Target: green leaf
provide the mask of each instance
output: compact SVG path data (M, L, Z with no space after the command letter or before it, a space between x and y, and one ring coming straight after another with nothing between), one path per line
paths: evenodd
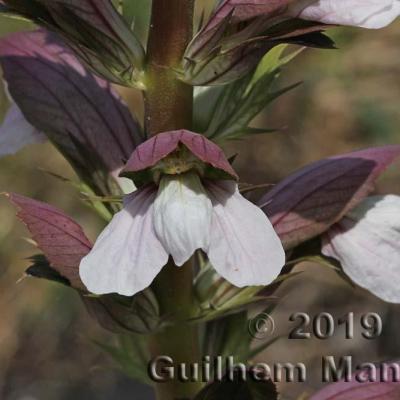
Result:
M248 331L248 323L247 312L242 312L237 314L226 316L217 320L212 321L206 324L203 340L203 353L213 356L220 356L224 357L233 356L235 357L235 362L243 362L247 361L246 356L249 352L252 338Z
M150 25L151 7L151 0L119 0L120 5L122 12L124 18L128 24L133 30L136 36L142 38L143 41L145 41L148 34L148 30Z
M41 171L58 180L64 183L69 185L78 191L81 195L81 199L84 203L86 205L95 211L101 218L107 222L111 220L113 213L120 210L118 204L122 202L122 196L121 196L121 201L113 201L108 202L103 200L104 196L96 196L91 188L86 184L82 181L77 182L47 170L40 168ZM115 200L119 199L120 196L115 196Z
M288 54L285 57L284 54L285 50L287 50L288 46L283 44L275 47L268 52L263 58L259 64L253 76L249 86L249 90L261 79L267 74L273 73L273 72L287 64L303 51L303 48L301 48Z
M246 357L247 360L251 360L274 344L279 340L285 337L288 337L285 335L281 335L276 337L275 337L266 342L261 344L250 350Z
M218 102L225 88L222 86L213 86L209 87L195 87L194 92L194 121L193 119L194 127L195 132L204 132L206 131L215 111L216 107L218 106Z
M276 99L296 87L299 83L294 84L278 90L273 89L280 74L281 68L296 57L301 51L294 51L284 56L284 52L287 47L286 45L281 45L274 48L265 55L261 61L253 74L248 75L241 79L225 87L218 92L211 89L203 93L201 98L199 98L197 106L206 103L208 100L214 110L212 114L206 112L201 118L209 117L209 122L204 134L216 140L229 139L237 139L252 134L269 133L276 130L267 128L262 129L250 127L251 122L262 110Z
M218 276L218 275L208 262L207 262L196 278L195 283L195 291L199 306L198 313L190 321L196 323L211 321L231 315L240 313L245 310L254 305L263 304L267 302L276 302L276 298L264 293L264 286L254 286L242 288L237 288ZM292 273L279 276L272 285L277 284L293 276L295 276L299 273Z
M147 338L142 335L129 334L131 335L119 335L117 338L117 343L114 345L105 344L98 341L93 341L98 347L109 355L121 371L131 378L136 380L142 383L150 385L151 382L147 373L147 366L150 356L147 347Z

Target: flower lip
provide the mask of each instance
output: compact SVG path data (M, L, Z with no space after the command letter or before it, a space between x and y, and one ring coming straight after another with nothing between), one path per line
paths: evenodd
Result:
M181 147L187 148L192 155L205 164L204 174L210 178L234 180L239 179L220 147L202 135L185 130L178 130L160 133L151 138L136 148L119 176L131 178L139 186L149 181L153 180L152 169L164 159Z

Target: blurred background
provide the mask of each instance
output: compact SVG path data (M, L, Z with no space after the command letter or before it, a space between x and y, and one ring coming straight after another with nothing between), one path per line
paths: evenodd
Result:
M281 86L303 80L300 87L281 98L256 119L254 125L284 128L283 132L249 138L244 147L240 141L229 145L228 153L239 153L235 166L245 183L274 183L296 169L310 162L327 156L370 146L400 142L400 21L379 32L348 28L331 30L339 49L327 51L307 50L286 68L282 76ZM151 390L133 383L120 372L95 344L94 340L110 343L115 339L91 320L79 299L72 291L55 284L30 278L20 280L28 263L27 258L37 251L26 241L27 231L16 219L14 210L3 197L0 201L0 400L50 400L57 399L100 400L113 398L142 400L151 399ZM400 307L386 304L360 289L355 289L337 277L334 272L320 265L304 264L298 267L304 272L285 284L279 294L284 298L275 313L278 330L275 334L287 336L293 326L287 319L292 312L302 311L314 315L326 311L338 318L351 311L358 317L366 312L378 312L384 320L384 332L381 338L372 341L344 340L344 329L339 329L335 337L326 341L278 341L259 358L265 362L305 362L309 368L309 378L306 384L287 384L280 386L285 399L294 399L303 394L311 393L321 385L320 374L321 355L353 355L356 362L400 359L399 324ZM50 203L64 210L83 225L90 238L94 239L102 227L96 216L80 202L77 193L65 184L47 174L46 170L74 179L73 171L50 144L30 146L16 155L0 159L0 191L12 191ZM398 164L387 172L377 185L380 193L400 193L400 173ZM0 17L0 37L17 30L30 28L27 24ZM140 116L142 111L137 94L124 92L134 112ZM4 93L0 91L0 121L8 106ZM143 29L146 12L136 23L136 29Z

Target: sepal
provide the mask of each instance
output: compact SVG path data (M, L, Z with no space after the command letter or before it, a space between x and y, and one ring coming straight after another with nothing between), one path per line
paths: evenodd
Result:
M238 179L236 172L233 169L220 147L206 138L202 135L185 130L179 130L160 133L154 136L139 146L135 149L121 173L121 176L128 177L134 180L135 184L139 186L154 179L152 169L165 158L174 152L179 150L181 146L188 150L192 155L206 165L205 176L223 179ZM176 171L179 173L185 171Z

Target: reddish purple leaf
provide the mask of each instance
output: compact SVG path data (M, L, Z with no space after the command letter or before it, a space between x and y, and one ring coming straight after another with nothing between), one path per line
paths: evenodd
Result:
M290 176L277 185L260 200L259 204L269 218L287 250L305 241L322 233L341 218L373 190L375 181L382 173L400 154L400 146L395 145L359 151L322 160L307 166Z
M221 148L206 138L202 135L184 130L178 131L165 132L158 134L136 148L122 172L122 175L133 176L138 172L149 169L154 166L160 161L177 149L181 143L185 146L198 158L205 163L210 165L216 169L222 171L237 180L237 175L226 158Z
M398 400L400 397L400 382L397 377L393 375L393 368L397 368L398 363L386 363L383 368L375 367L362 370L353 375L349 382L341 381L328 385L311 397L310 400ZM387 364L387 372L385 369ZM371 381L368 381L369 377Z
M81 65L74 55L57 39L56 35L50 34L43 30L14 34L0 41L0 60L11 95L29 122L40 131L45 133L87 182L97 181L97 192L107 192L107 174L120 169L138 144L142 142L142 137L138 123L134 120L127 107L109 83L93 75Z
M85 287L81 281L79 275L79 265L82 258L88 254L92 247L91 243L79 225L61 211L47 204L15 194L11 193L7 194L10 200L19 210L17 215L21 221L25 224L40 248L46 257L50 262L52 267L64 277L68 279L72 287L86 291Z

